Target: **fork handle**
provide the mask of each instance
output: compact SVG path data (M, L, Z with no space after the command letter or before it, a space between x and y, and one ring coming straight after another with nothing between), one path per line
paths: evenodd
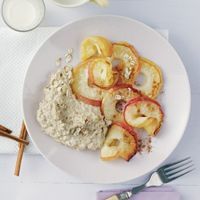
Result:
M146 187L146 184L145 184L132 188L131 193L132 191L132 195L136 194L142 190Z
M131 198L131 197L139 192L145 188L147 186L144 184L139 186L138 186L131 189L132 190L126 191L121 193L114 197L117 199L120 200L127 200ZM105 200L110 200L112 199L112 200L115 198L109 198L111 199L107 199Z

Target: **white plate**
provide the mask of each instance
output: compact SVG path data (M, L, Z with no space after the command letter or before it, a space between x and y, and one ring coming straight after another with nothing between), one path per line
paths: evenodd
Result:
M74 22L63 27L47 39L40 48L34 57L29 67L24 84L23 99L24 118L30 135L34 143L38 148L44 157L56 166L67 173L75 176L85 181L97 183L113 183L127 181L141 176L151 171L160 165L173 151L182 137L189 118L190 108L190 89L187 75L183 64L176 52L166 39L149 27L138 21L122 17L114 16L97 16ZM161 66L164 76L164 93L161 98L161 103L163 106L165 115L163 127L158 135L153 141L153 152L151 153L142 155L138 154L129 162L121 160L110 162L104 162L99 159L99 152L79 152L66 147L56 142L51 138L42 133L42 131L36 120L36 112L39 102L42 98L43 92L43 88L46 84L50 74L56 70L55 63L56 59L64 54L68 48L73 48L75 51L73 63L75 65L79 60L79 54L80 44L83 39L91 35L101 35L106 37L113 41L123 41L125 40L134 45L141 55L146 57L154 61Z

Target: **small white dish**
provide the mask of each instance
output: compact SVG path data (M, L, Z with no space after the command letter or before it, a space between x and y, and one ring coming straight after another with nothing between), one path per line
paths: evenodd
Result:
M2 17L5 23L11 28L16 31L24 32L32 30L39 26L39 25L42 21L45 15L45 9L46 11L45 5L43 0L3 0L2 7Z
M151 28L140 22L132 19L116 16L97 16L84 19L65 25L52 35L43 43L31 62L25 78L23 93L23 105L24 117L27 128L33 142L44 157L60 169L67 173L75 176L87 182L98 183L114 183L126 181L140 177L150 172L162 164L175 149L183 135L189 118L191 97L190 92L190 87L186 71L182 62L175 50L164 37ZM101 161L99 157L99 152L79 151L74 150L54 141L51 137L45 135L36 119L36 112L43 95L43 89L46 85L49 79L49 75L57 70L55 63L58 57L64 55L67 48L73 48L74 52L72 64L75 67L80 60L80 45L83 39L91 35L101 35L113 41L126 41L134 45L141 55L150 59L157 63L161 67L164 77L164 93L159 97L159 101L163 107L165 116L163 125L158 135L152 141L153 148L151 153L139 155L139 153L128 162L121 160L110 162Z
M51 0L57 5L63 7L76 7L80 6L89 2L91 0Z

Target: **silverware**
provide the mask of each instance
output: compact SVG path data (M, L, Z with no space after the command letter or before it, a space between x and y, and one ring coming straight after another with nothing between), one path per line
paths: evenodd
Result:
M160 186L164 184L164 183L168 183L180 177L189 173L194 170L194 165L190 157L187 157L179 161L169 164L165 165L162 167L161 167L156 171L152 173L150 177L146 183L137 187L133 188L130 190L113 196L105 200L127 200L135 194L139 192L145 188L152 187Z

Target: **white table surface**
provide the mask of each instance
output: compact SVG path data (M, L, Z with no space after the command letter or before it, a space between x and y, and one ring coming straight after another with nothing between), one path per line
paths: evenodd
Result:
M171 161L182 158L188 155L192 156L196 166L196 170L191 174L173 182L171 185L181 193L183 200L200 200L200 135L199 131L200 127L199 115L200 111L200 58L199 54L200 50L200 25L199 21L200 17L200 13L199 9L200 5L200 0L112 0L109 7L104 9L93 5L86 5L82 7L71 9L66 9L57 7L48 0L45 1L47 9L46 17L41 26L59 26L76 19L86 16L101 14L116 14L131 17L140 20L153 27L164 29L169 29L169 40L176 49L184 61L190 80L192 92L192 108L190 120L184 136L181 142L175 151L167 161ZM89 183L84 183L77 179L63 173L50 164L40 156L34 156L26 155L24 158L20 177L14 177L13 174L16 155L0 155L0 200L41 200L45 199L52 200L56 199L90 200L95 199L96 191L103 189L128 187L126 185L138 184L142 182L143 178L125 184L107 185L100 185ZM1 18L0 20L0 26L5 26Z

